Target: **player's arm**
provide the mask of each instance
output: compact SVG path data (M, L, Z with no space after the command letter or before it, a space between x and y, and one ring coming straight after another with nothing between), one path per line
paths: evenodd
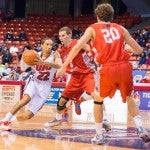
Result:
M89 52L90 50L91 52L91 48L89 44L84 44L86 45L83 45L82 49Z
M62 66L62 61L58 52L56 52L53 54L54 60L54 62L43 62L43 65L52 67L58 69Z
M124 35L125 41L130 47L131 45L132 50L131 48L131 52L138 54L142 53L143 51L142 47L135 41L127 30L128 29L126 29L123 27L122 27L124 31Z

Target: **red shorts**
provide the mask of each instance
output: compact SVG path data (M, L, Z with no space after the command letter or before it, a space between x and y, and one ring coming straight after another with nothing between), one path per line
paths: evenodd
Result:
M75 74L71 75L71 78L67 85L62 93L62 96L67 97L67 98L76 100L80 98L83 93L86 92L87 94L91 94L94 90L95 86L94 75L93 73L88 73L90 74Z
M128 62L121 62L123 63L118 63L114 65L105 65L101 68L100 73L100 96L104 98L108 96L112 98L118 88L120 90L123 101L124 102L126 102L126 97L131 95L133 89L133 85L132 68L132 64Z

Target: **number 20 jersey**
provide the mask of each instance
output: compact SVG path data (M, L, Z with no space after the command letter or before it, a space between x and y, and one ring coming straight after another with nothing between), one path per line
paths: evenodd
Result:
M130 55L125 51L124 46L124 33L123 29L120 25L113 23L96 23L89 26L92 27L95 31L95 39L93 43L93 47L95 47L97 51L97 55L98 54L96 59L99 64L110 64L117 63L117 62L129 60Z

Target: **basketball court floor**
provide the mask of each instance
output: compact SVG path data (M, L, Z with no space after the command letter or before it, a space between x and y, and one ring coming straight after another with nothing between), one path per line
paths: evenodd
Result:
M11 128L13 129L9 132L5 131L0 131L0 150L120 150L139 149L150 150L150 143L145 143L137 137L136 130L132 121L129 117L127 125L125 124L120 124L112 123L112 130L108 132L104 132L106 139L106 143L102 145L97 145L91 144L90 140L95 134L94 127L94 123L76 122L63 123L62 125L50 128L44 128L43 124L53 118L51 117L42 117L38 115L27 121L14 123L13 122ZM148 118L150 117L150 112L147 111L142 112L142 116L148 120L144 121L144 125L150 133L150 126ZM0 113L0 118L4 117L4 113Z

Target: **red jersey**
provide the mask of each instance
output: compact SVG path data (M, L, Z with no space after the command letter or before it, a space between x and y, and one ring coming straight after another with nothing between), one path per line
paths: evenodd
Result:
M87 73L94 72L94 67L96 67L92 64L90 59L86 52L83 50L81 50L78 54L67 67L67 71L65 72L72 74L83 73ZM67 58L69 53L73 47L77 42L78 41L74 39L70 42L72 43L68 46L70 47L64 47L63 45L59 48L57 50L60 54L62 61L63 62L65 62L66 58Z
M108 64L115 63L123 61L128 61L130 57L130 55L125 51L124 46L124 32L121 26L117 24L113 23L96 23L91 25L91 26L95 31L95 39L93 43L93 45L96 49L98 53L98 55L96 59L98 63L103 64Z

